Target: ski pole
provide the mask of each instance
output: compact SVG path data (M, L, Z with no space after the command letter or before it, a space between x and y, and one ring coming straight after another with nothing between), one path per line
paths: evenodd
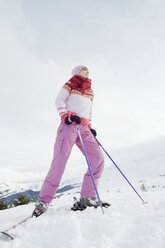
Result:
M83 149L83 150L86 160L88 167L92 180L96 193L97 197L99 201L100 206L103 214L104 214L104 212L101 201L99 195L95 182L93 174L91 168L87 155L86 150L84 146L82 138L80 132L79 128L77 123L74 124L76 124L77 132L79 136Z
M145 202L136 190L127 178L120 169L110 156L101 144L97 139L96 140L106 154L113 163L115 166L119 171L128 183L132 188L134 191L142 201L144 203L142 204L146 204L149 202Z

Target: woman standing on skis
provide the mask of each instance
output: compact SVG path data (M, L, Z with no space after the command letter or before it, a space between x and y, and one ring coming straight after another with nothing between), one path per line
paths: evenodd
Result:
M93 90L91 88L91 79L88 78L89 74L88 68L84 65L80 65L75 67L72 71L72 77L64 85L60 91L56 99L56 106L58 111L61 118L61 123L57 131L57 135L56 140L54 147L54 153L52 162L51 166L42 186L39 196L39 199L34 210L33 215L38 216L47 210L48 204L52 201L59 186L65 167L73 146L75 143L83 154L83 150L76 128L75 123L79 124L79 128L87 154L93 174L96 186L98 186L99 179L102 173L104 165L104 158L95 138L96 134L95 130L91 128L92 104L94 95L93 94ZM97 201L95 189L93 185L89 170L85 173L81 191L80 202L82 206L99 206L99 202Z

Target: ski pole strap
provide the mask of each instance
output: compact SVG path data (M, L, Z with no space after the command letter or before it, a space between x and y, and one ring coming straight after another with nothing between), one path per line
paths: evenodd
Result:
M98 143L109 158L112 162L122 175L128 183L130 185L134 191L142 201L144 203L145 203L141 196L139 194L133 186L129 181L127 178L120 169L110 156L104 148L99 141L95 138Z
M83 150L86 160L88 167L91 177L93 183L96 193L97 197L99 201L100 206L102 210L103 215L104 213L104 212L101 201L99 195L95 182L93 174L91 168L87 155L86 150L84 146L80 131L77 122L76 124L77 132L79 136L82 146Z

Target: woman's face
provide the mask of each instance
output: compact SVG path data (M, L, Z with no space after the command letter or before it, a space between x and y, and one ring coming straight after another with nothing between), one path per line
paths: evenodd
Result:
M79 75L80 75L85 78L88 78L89 74L88 68L86 67L85 67L80 71Z

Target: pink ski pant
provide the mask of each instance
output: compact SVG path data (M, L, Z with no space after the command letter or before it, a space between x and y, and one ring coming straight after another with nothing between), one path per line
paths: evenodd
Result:
M62 121L57 131L57 135L56 140L54 147L54 153L52 163L47 175L42 186L39 196L41 200L47 203L50 203L54 197L60 183L65 167L73 146L75 143L84 155L83 150L76 128L75 124L67 125ZM96 187L98 187L98 182L103 170L104 164L104 160L103 155L100 148L91 132L88 128L88 126L79 125L79 127L82 138L94 178L95 179ZM84 176L81 192L81 195L88 197L96 197L96 192L88 169Z

